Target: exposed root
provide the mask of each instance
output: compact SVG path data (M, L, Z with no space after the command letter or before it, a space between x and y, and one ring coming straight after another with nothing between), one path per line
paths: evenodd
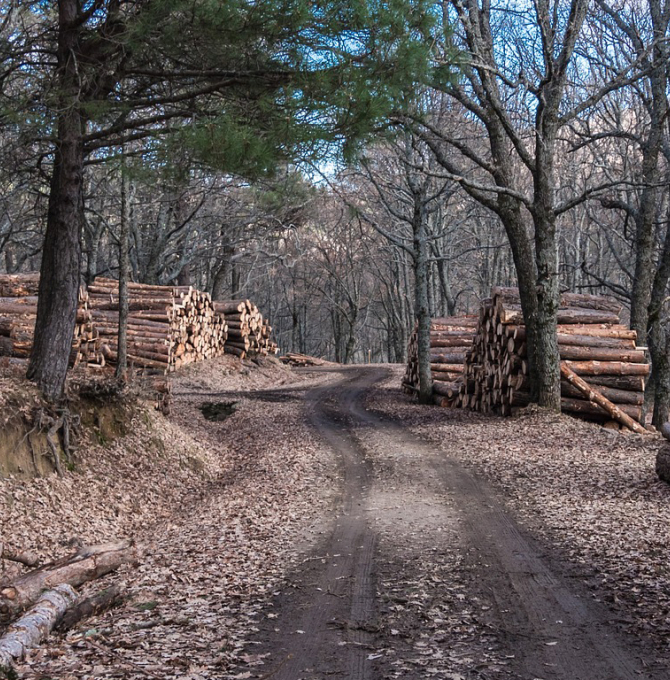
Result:
M60 409L54 413L50 413L44 408L38 408L34 415L34 427L27 435L31 450L33 454L33 461L37 470L37 462L29 435L37 431L45 433L47 442L56 472L59 476L63 476L63 469L59 447L69 467L73 463L72 442L72 433L77 431L80 422L78 415L72 415L67 407Z

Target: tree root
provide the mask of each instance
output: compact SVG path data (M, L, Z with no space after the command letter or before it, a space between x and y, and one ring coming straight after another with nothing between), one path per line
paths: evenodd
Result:
M45 433L47 442L56 472L61 478L64 474L59 451L59 445L68 466L73 465L72 438L72 433L77 431L79 424L79 416L71 414L68 408L63 408L51 414L44 408L39 408L34 415L34 427L28 435L37 431ZM28 438L33 456L34 463L37 471L37 464L31 442Z

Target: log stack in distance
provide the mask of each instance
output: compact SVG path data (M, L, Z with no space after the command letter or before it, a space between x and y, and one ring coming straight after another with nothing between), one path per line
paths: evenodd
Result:
M433 382L433 398L435 403L441 406L455 406L460 393L466 352L470 350L477 329L478 315L463 315L465 316L436 318L431 320L430 337L430 351L431 371ZM418 392L419 384L417 330L415 326L408 345L408 361L402 383L404 391L411 394Z
M563 293L558 314L558 339L560 359L574 372L627 415L641 423L645 381L650 369L644 347L636 347L637 334L620 323L621 305L612 299L600 296ZM486 413L496 413L504 416L512 414L516 408L526 406L530 401L525 327L517 288L494 287L492 291L492 298L483 302L475 338L471 349L467 352L460 394L454 405ZM567 381L561 380L561 406L563 411L585 419L603 423L611 421L611 416L599 406L585 398L583 394Z
M228 326L228 339L224 348L225 352L243 358L249 356L274 354L278 353L278 348L272 339L272 328L263 317L257 306L249 300L230 300L228 301L214 301L214 308L217 313L225 316Z
M13 364L26 364L32 350L37 310L39 279L39 272L21 274L0 274L0 357ZM78 307L70 357L70 367L83 366L101 367L105 363L98 334L93 324L87 291L81 287L78 297Z
M129 306L127 341L128 363L136 367L171 372L193 362L214 358L223 354L227 335L227 327L225 317L217 312L209 294L187 286L160 286L128 282ZM98 277L88 290L90 308L94 325L102 340L102 351L108 363L115 365L118 353L119 301L117 280Z

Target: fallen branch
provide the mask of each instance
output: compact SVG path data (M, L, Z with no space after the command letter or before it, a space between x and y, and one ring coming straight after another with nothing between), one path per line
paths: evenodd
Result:
M33 553L29 551L17 552L7 548L0 540L0 559L17 562L29 567L37 567L39 563L39 558Z
M113 585L88 598L84 599L75 606L68 610L58 624L57 628L61 631L66 631L73 627L81 620L95 616L122 603L125 599L123 594L119 585Z
M119 542L84 548L74 555L21 576L0 590L0 621L6 622L10 620L37 600L42 592L61 584L68 584L75 587L113 571L123 564L137 561L137 550L131 541Z
M560 369L562 377L586 396L588 400L598 405L613 418L638 434L649 434L646 429L587 383L568 367L565 362L561 362Z
M78 597L71 585L61 584L53 589L43 593L32 608L14 624L10 626L5 634L0 640L0 668L10 668L13 663L23 657L27 649L38 646L41 641L46 638L69 607L73 605Z

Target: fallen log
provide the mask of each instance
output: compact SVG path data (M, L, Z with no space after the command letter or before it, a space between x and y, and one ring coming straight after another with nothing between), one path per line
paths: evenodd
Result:
M4 545L2 541L0 541L0 559L17 562L29 567L36 567L39 563L39 558L33 553L29 551L18 551L12 550Z
M38 646L41 641L48 636L69 607L75 603L77 595L71 585L61 584L46 592L41 593L34 606L23 616L7 629L6 633L0 639L0 669L9 669L15 661L20 660L28 649Z
M582 379L565 363L561 362L560 369L562 378L581 391L588 400L596 404L606 411L613 419L623 424L630 429L639 434L647 434L645 428L624 412L623 409L618 407L606 398L594 388L590 386Z
M137 552L133 543L128 541L83 548L75 554L55 563L47 565L19 577L0 590L0 622L6 622L10 620L37 600L42 592L61 584L68 584L75 587L115 570L123 564L137 561Z
M66 631L75 626L80 621L101 614L101 613L119 605L124 601L125 597L119 585L115 584L90 597L83 600L67 610L62 618L56 627L60 631Z
M647 364L622 362L604 361L565 361L566 365L573 371L579 375L589 376L602 375L629 375L642 376L646 377L650 371L650 366Z

